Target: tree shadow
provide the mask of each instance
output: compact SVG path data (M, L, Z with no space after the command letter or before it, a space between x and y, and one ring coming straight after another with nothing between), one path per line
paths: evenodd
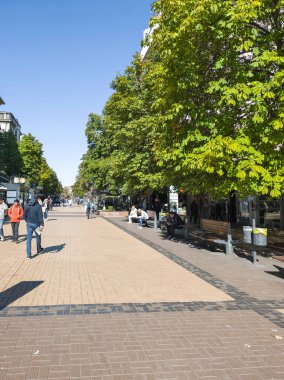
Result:
M7 289L0 293L0 310L1 310L7 307L7 306L23 296L31 291L43 283L45 281L22 281L17 284Z
M266 271L264 272L272 275L273 275L282 279L284 279L284 268L276 265L273 266L278 270L276 271Z

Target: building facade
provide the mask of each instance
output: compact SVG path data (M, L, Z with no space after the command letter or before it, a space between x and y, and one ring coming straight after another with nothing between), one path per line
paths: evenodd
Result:
M18 142L20 140L21 134L21 127L18 121L11 112L1 111L0 112L0 132L9 132L11 131L15 136Z

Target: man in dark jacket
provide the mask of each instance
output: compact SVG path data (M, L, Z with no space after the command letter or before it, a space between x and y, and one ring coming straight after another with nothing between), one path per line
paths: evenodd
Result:
M43 219L42 208L36 199L31 199L28 203L25 209L24 214L24 218L27 224L27 258L30 259L31 257L31 244L33 233L34 231L36 236L37 249L37 253L41 253L45 250L41 246L41 237L40 233L43 228L44 223Z

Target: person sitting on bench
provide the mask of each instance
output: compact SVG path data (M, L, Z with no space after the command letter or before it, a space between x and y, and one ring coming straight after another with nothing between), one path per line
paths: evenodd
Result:
M144 210L138 209L137 212L138 218L137 216L138 222L138 227L141 228L143 227L143 222L147 221L149 219L149 215Z
M129 219L128 223L132 223L132 218L137 218L137 210L134 204L131 208L130 213L128 219L129 217Z
M174 238L174 230L178 228L184 224L184 223L181 218L178 214L172 211L169 214L167 222L167 228L168 238Z

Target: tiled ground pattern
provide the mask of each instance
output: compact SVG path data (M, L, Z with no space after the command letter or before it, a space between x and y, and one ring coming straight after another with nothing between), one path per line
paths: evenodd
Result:
M119 314L83 316L73 316L14 318L5 318L0 320L0 379L165 379L284 379L283 341L276 338L282 334L272 323L260 317L252 311L225 311L209 313L205 311L190 312Z
M233 285L238 275L237 271L231 273L231 281L225 281L216 276L217 268L212 275L204 263L203 269L193 264L178 255L172 242L161 242L160 246L155 236L149 240L150 232L132 230L133 237L138 238L183 268L204 280L213 287L229 295L234 300L211 302L154 302L83 304L45 304L41 306L5 306L0 313L0 379L116 379L120 380L135 379L233 379L284 379L284 338L283 313L284 307L283 296L278 294L280 288L284 289L283 279L274 277L271 279L265 274L278 291L274 298L262 299ZM62 226L62 231L52 236L49 253L70 252L70 259L78 247L76 236L71 239ZM18 279L23 285L23 294L39 289L43 284L36 283L33 274L42 268L41 274L44 275L44 270L56 257L36 257L42 265L35 265L32 272L25 272ZM65 224L74 225L74 231L78 223L82 223L82 211L73 209L72 215L68 209L52 213ZM4 274L8 284L8 274L16 276L26 262L12 255L8 270L6 261ZM118 249L123 250L123 244L128 244L129 240L126 234ZM216 262L222 264L223 257L215 256ZM48 287L48 294L56 291L56 287ZM274 294L268 285L265 295ZM251 269L247 267L247 276L251 275ZM66 246L61 247L63 240ZM0 266L3 261L3 256L0 260ZM64 274L64 266L60 267ZM262 277L256 274L256 278Z

